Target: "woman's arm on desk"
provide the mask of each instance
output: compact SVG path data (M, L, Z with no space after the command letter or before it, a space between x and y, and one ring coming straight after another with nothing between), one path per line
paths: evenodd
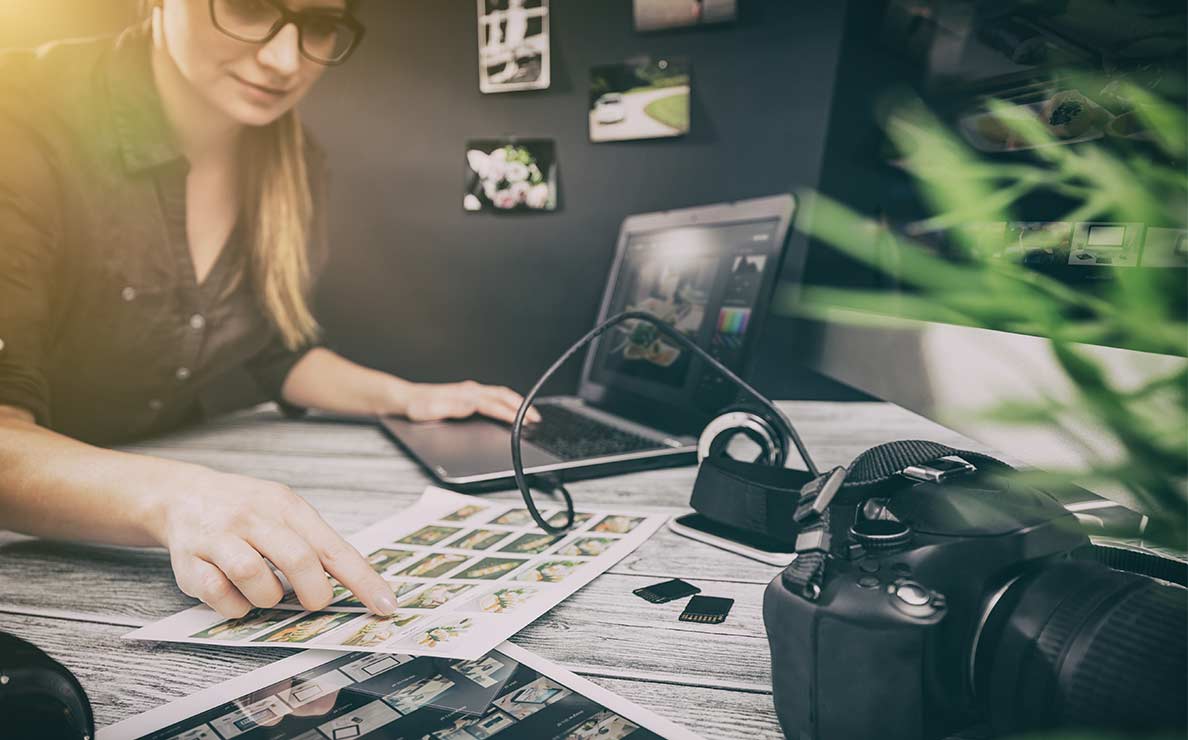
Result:
M329 603L332 591L324 573L329 572L377 613L391 613L397 608L391 590L357 551L328 526L308 503L283 485L215 471L201 466L93 447L38 426L25 409L0 405L0 527L48 538L79 540L129 546L166 546L179 588L188 595L201 599L227 617L243 616L252 606L271 607L281 599L284 591L265 558L286 575L304 607L315 610Z
M435 384L413 383L383 372L360 366L327 349L315 348L306 353L289 372L282 387L282 395L286 401L298 406L348 414L405 416L415 421L425 421L452 418L463 418L478 414L512 423L523 397L506 387L484 385L471 381ZM530 422L539 421L539 414L531 408L526 418Z

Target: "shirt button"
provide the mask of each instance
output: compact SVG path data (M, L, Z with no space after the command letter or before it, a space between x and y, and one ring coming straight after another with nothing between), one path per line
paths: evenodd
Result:
M195 331L200 331L205 327L206 321L204 317L200 314L195 314L189 318L189 326Z
M126 302L130 302L134 300L136 296L136 289L130 286L126 286L121 292L122 299Z
M175 371L175 376L179 381L183 381L187 380L191 376L191 372L188 368L184 367L180 367Z
M163 402L159 399L151 399L148 403L149 409L153 411L160 411L163 407Z

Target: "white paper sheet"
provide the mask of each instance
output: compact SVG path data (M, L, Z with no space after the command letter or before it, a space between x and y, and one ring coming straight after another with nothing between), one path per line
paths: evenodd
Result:
M507 639L637 548L662 525L668 516L586 509L576 512L574 528L562 536L547 535L534 524L524 507L429 487L416 505L349 538L393 587L398 596L398 613L389 617L370 615L346 590L336 586L336 599L327 609L314 613L303 611L291 594L275 609L255 609L242 619L226 620L206 606L195 607L127 634L127 638L255 648L280 647L431 655L467 659L477 658ZM552 506L540 512L553 523L563 522L564 512Z
M554 738L561 740L644 740L660 737L676 740L697 740L697 735L508 642L474 661L448 661L404 655L307 651L98 731L96 740L333 740L419 737L434 740L477 740L498 734L499 740Z

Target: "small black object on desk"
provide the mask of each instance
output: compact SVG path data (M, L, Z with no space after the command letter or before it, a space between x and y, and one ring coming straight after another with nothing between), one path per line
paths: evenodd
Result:
M37 738L44 740L88 740L94 736L94 721L91 706L79 682L66 668L33 645L12 635L0 632L0 739Z

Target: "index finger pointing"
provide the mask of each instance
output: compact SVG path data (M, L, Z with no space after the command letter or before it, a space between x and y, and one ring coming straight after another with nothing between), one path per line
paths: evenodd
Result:
M326 571L336 578L344 586L354 593L366 607L377 614L390 615L396 611L396 600L390 587L370 566L360 553L327 524L307 502L288 511L290 526L310 544Z

